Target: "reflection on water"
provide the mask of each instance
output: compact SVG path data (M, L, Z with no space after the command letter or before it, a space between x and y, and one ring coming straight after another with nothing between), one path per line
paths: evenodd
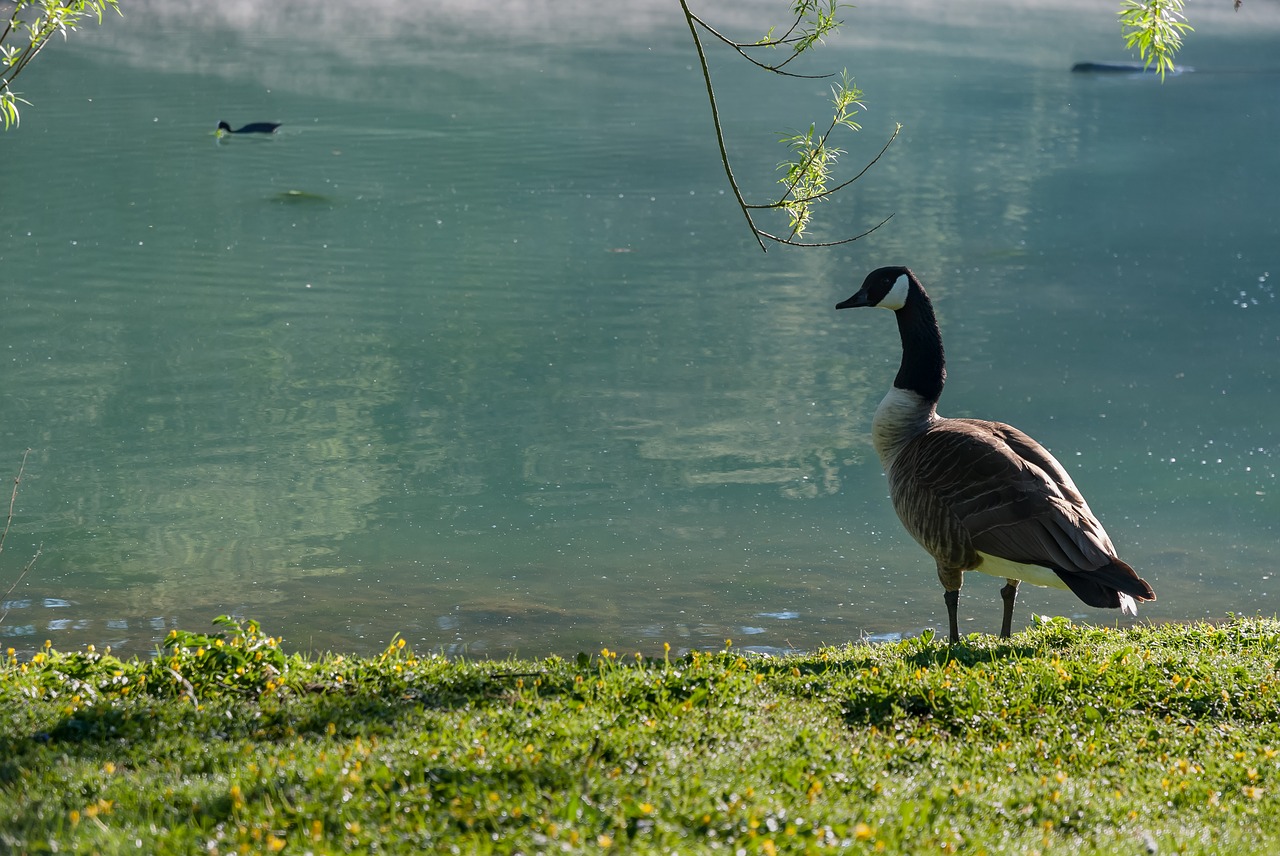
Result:
M936 295L952 371L943 411L1009 420L1046 442L1070 468L1118 544L1161 595L1142 615L1159 621L1275 609L1277 323L1274 76L1265 73L1278 20L1205 14L1182 59L1199 70L1167 82L1070 75L1072 62L1117 56L1111 4L1067 16L1050 3L1012 16L998 3L968 8L962 20L859 8L821 60L854 73L871 107L846 159L865 161L901 120L904 134L852 193L821 212L834 233L896 213L871 239L838 249L760 254L725 192L699 79L671 4L513 6L501 29L477 32L445 2L433 20L388 1L382 24L340 40L328 10L283 26L285 4L222 3L196 28L175 4L134 5L129 17L80 34L31 74L22 129L0 137L0 208L0 341L4 342L0 468L33 447L0 570L4 590L38 548L40 560L7 597L0 631L16 648L91 643L147 652L173 627L201 628L222 611L251 616L302 649L378 650L397 631L418 646L475 655L734 646L773 652L915 633L936 623L943 605L931 566L894 519L867 435L870 415L897 364L897 336L887 317L839 318L832 309L876 265L911 263ZM764 80L716 65L738 173L753 196L773 193L776 133L821 111L828 83ZM996 629L999 584L975 578L966 589L966 630ZM1059 592L1029 590L1020 609L1111 622ZM218 120L284 122L272 138L213 138ZM755 27L760 5L735 5L733 26ZM1062 37L1051 46L1025 36L1048 26Z

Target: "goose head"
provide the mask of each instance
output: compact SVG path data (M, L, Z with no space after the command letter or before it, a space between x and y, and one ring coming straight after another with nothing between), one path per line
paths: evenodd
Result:
M946 377L944 349L932 303L922 284L911 270L903 266L880 267L867 275L861 287L853 296L837 304L836 308L878 307L894 311L902 345L902 361L893 386L914 394L924 421L932 417L932 407L940 397ZM920 419L914 419L912 425L924 424Z
M908 268L901 266L880 267L868 274L858 292L849 298L837 304L836 309L867 307L877 307L897 311L904 307L912 290L914 276Z

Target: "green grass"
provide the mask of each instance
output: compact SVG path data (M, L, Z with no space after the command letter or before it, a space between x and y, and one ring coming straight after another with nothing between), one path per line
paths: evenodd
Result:
M672 852L1099 853L1280 853L1280 623L1237 618L1224 625L1142 627L1122 632L1047 620L1008 641L976 636L954 647L924 638L888 645L855 645L780 659L724 651L648 661L607 651L570 660L462 662L414 654L399 641L370 659L289 656L254 624L222 620L221 634L176 633L155 659L122 661L93 649L0 662L0 853Z

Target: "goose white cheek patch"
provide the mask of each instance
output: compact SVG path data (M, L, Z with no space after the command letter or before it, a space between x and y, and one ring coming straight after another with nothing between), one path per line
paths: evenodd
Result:
M909 291L909 278L904 274L899 276L890 290L876 306L896 311L904 307Z

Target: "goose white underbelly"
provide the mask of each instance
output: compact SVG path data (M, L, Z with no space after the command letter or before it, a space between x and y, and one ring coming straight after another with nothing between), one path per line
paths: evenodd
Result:
M1040 566L1015 562L983 553L979 551L979 555L982 559L981 564L974 570L1003 579L1014 579L1045 587L1069 590L1069 588L1056 573ZM1131 616L1137 616L1137 603L1133 597L1123 592L1118 592L1121 612Z
M1068 587L1054 571L1038 565L1020 563L979 552L982 562L975 570L987 574L1004 579L1015 579L1040 586L1066 590Z

